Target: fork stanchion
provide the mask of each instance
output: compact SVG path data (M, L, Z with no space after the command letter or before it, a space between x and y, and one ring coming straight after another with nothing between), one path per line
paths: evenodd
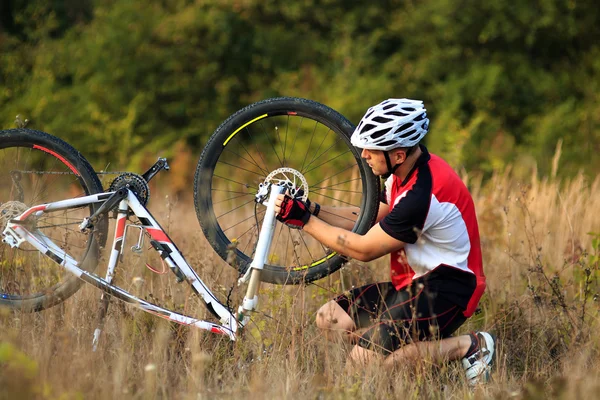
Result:
M275 201L278 195L285 192L285 188L277 185L271 185L269 198L265 215L256 248L255 256L249 267L249 270L241 280L246 281L249 271L249 282L246 294L242 304L238 310L238 320L241 326L245 326L249 319L249 313L257 309L258 299L258 292L260 284L260 276L263 268L266 263L272 240L276 223L275 212Z

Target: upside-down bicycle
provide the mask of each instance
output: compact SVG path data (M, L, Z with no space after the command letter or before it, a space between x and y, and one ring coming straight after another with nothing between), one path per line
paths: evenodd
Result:
M257 307L259 281L277 284L295 284L314 281L339 269L346 260L343 256L326 248L304 233L277 222L274 213L274 197L285 190L292 195L331 206L323 209L321 218L335 217L336 211L353 207L355 218L348 221L354 232L365 233L377 217L379 181L371 172L349 140L353 127L349 121L331 108L309 100L293 98L275 98L255 103L235 113L218 127L202 152L194 178L194 200L197 216L204 234L216 252L241 272L239 283L249 284L243 302L236 311L220 302L185 259L180 251L146 207L150 193L148 183L159 171L169 169L166 159L159 159L145 174L122 173L104 190L97 174L83 156L67 143L46 133L22 128L0 131L0 228L2 235L0 246L0 305L27 311L39 311L60 303L72 295L86 282L102 290L100 321L104 319L110 295L168 320L226 335L233 341ZM126 234L135 230L140 234L135 249L140 250L147 239L179 282L187 282L219 322L208 322L170 310L140 298L114 283L115 271L123 252ZM105 278L93 274L99 262L99 253L106 243L111 218L116 220ZM93 343L97 344L102 324L95 331Z

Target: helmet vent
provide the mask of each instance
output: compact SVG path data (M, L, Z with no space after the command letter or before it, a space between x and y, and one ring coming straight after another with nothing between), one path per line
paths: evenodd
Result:
M361 131L362 132L367 132L371 130L377 126L373 124L365 124Z
M413 108L407 107L404 107L403 110L405 111L412 112L417 111Z
M394 108L396 105L392 103L393 104L385 105L387 106L383 107L383 110L389 110L390 108Z
M409 123L403 124L402 126L396 129L397 132L401 132L406 130L414 126L412 122Z
M403 117L408 115L410 114L400 112L398 111L391 111L384 114L388 115L392 115L394 116Z
M387 123L393 120L391 118L387 118L379 116L376 117L372 119L374 122L381 123Z
M370 135L372 139L376 139L388 133L392 128L391 126L390 128L382 129L373 133Z
M416 121L420 121L424 119L425 117L425 113L424 113L422 114L421 114L413 119Z
M405 133L400 135L401 138L407 138L414 134L416 131L416 129L413 129Z
M391 146L397 143L395 142L397 141L392 140L388 140L390 141L387 141L380 143L380 146Z

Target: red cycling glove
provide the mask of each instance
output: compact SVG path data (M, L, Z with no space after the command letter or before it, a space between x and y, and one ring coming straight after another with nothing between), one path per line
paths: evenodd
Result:
M279 213L276 218L290 227L297 229L302 229L309 219L311 214L307 205L301 201L287 196L285 196L281 205Z

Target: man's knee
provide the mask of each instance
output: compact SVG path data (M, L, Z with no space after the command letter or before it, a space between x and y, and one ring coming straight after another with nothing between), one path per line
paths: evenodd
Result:
M325 304L317 311L316 320L317 327L326 330L340 330L351 331L355 329L355 325L354 322L346 312L333 300Z

